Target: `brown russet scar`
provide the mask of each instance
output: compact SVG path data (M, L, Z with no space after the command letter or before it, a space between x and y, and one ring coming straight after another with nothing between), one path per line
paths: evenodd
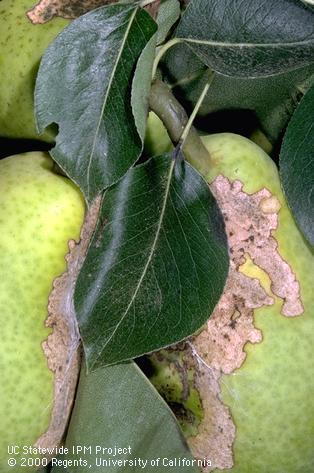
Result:
M218 202L225 219L229 246L232 250L232 260L237 268L246 261L244 254L248 254L254 263L267 273L271 281L271 289L274 294L283 300L281 311L282 315L291 316L301 315L304 309L301 301L299 284L291 268L280 255L277 242L271 233L277 228L280 205L278 199L265 188L251 195L243 192L241 181L229 182L227 178L219 175L210 187Z
M32 9L28 11L27 15L31 22L35 24L45 23L50 20L55 16L58 16L67 19L74 19L98 7L108 4L115 3L116 0L40 0Z
M119 0L41 0L32 8L27 12L27 16L33 24L42 24L49 21L56 16L66 19L74 19L94 9L102 6L116 3ZM145 9L155 20L157 16L160 0L156 0L156 1L146 6Z

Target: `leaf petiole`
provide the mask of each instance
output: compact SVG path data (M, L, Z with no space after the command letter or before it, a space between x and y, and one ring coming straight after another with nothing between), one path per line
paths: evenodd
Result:
M169 41L159 48L158 52L155 58L152 70L152 80L154 80L157 71L158 65L161 59L168 50L175 45L182 42L182 39L178 38L174 38Z
M184 129L180 139L180 147L183 148L192 125L197 114L208 91L213 80L214 74L211 74L202 91L194 108Z
M210 161L210 156L207 150L203 144L199 136L192 123L211 83L211 79L209 79L196 105L195 113L192 113L190 120L181 104L176 99L167 85L158 79L153 82L150 95L149 102L150 109L155 112L157 116L161 119L168 132L170 138L175 145L179 145L183 152L186 160L203 175L207 176L208 168ZM185 128L187 132L183 135ZM184 141L182 146L182 139Z

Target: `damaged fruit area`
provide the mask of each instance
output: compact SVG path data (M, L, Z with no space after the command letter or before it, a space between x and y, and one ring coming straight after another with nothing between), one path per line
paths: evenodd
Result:
M283 432L283 426L296 422L295 411L299 411L298 427L310 412L303 409L307 402L307 388L312 389L306 371L311 372L313 366L310 344L305 343L301 349L296 340L306 337L306 331L313 332L313 321L310 317L312 295L308 273L295 273L294 256L287 254L285 244L281 255L281 241L286 240L288 232L300 256L311 257L298 232L280 190L277 171L263 151L245 139L234 135L214 135L204 139L218 172L223 169L225 175L218 174L209 185L223 213L229 243L230 269L224 292L211 317L201 332L184 343L151 356L152 370L151 380L181 421L190 448L196 458L211 460L211 467L204 467L203 471L251 471L252 464L261 469L267 455L276 448L277 454L272 457L273 465L271 471L277 471L289 441L290 432ZM240 179L246 177L247 161L255 162L259 154L260 162L255 170L260 182L248 183L247 187L255 185L255 193L246 193ZM294 465L304 461L303 452L311 449L310 442L304 437L304 451L296 458L286 459L287 471L293 471ZM233 169L234 155L239 143L244 163ZM302 391L292 389L290 384L304 386L308 381L309 385ZM297 355L302 368L298 373L294 359ZM266 188L263 183L269 186L276 195ZM231 180L236 174L240 180ZM303 245L304 255L298 245Z
M53 331L42 344L42 348L47 360L48 367L54 374L54 398L49 426L45 433L36 440L35 446L44 449L59 444L64 434L73 405L78 378L81 366L81 350L79 333L73 305L73 295L75 282L84 259L90 239L95 227L99 210L100 202L98 198L85 216L84 223L81 229L79 241L69 240L69 252L66 256L67 270L59 277L54 280L48 303L48 316L44 324Z
M40 0L33 8L28 11L27 15L33 24L38 24L45 23L51 20L55 15L66 19L73 19L78 17L89 11L110 3L115 3L108 0Z

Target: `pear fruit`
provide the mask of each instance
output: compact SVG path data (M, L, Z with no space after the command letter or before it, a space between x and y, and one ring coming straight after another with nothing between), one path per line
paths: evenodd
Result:
M258 207L261 211L260 215L253 214L251 219L258 218L262 220L251 234L245 235L245 227L241 237L244 248L238 272L258 283L267 296L262 304L253 311L254 325L258 332L256 343L245 343L243 362L233 371L221 377L222 402L229 407L236 430L233 446L233 467L230 472L280 473L312 473L314 466L314 356L313 352L314 334L314 293L313 289L314 257L298 228L288 207L282 191L276 165L258 146L241 136L226 133L204 137L203 141L211 156L213 166L209 168L206 178L211 184L221 175L234 187L237 181L243 188L239 193L239 199L247 194L251 203L250 195L260 196ZM269 219L268 241L263 241L258 233ZM247 245L245 240L253 237L254 241ZM236 242L235 246L241 253L240 243Z
M48 300L55 278L66 270L65 255L69 252L68 243L70 239L78 239L85 212L84 199L78 188L67 178L54 173L52 160L47 153L31 152L5 158L0 161L0 306L1 331L0 354L1 377L0 400L0 473L6 473L10 470L8 459L12 456L17 462L14 471L31 471L45 465L37 459L42 456L44 462L47 456L21 450L24 446L55 447L60 442L70 408L78 374L77 353L78 340L75 333L75 323L64 319L61 313L48 323L45 323L48 315ZM9 454L9 446L17 446L16 455ZM28 460L21 465L22 456ZM58 376L59 386L55 385ZM59 395L64 398L56 400Z
M33 24L28 18L26 13L36 2L29 0L1 0L0 5L0 75L1 79L0 88L0 136L4 137L38 139L49 141L53 141L54 133L51 129L39 136L36 130L34 116L34 93L35 81L41 56L49 44L68 23L66 19L56 18L44 24Z
M234 473L312 473L314 469L314 293L313 289L314 269L314 256L299 230L288 207L281 188L277 167L269 156L252 141L229 132L201 137L209 153L208 169L204 176L216 198L224 216L230 251L231 268L224 292L204 330L179 346L151 355L152 374L151 380L170 405L179 419L195 458L206 458L212 462L212 467L203 471L224 471ZM165 130L155 127L156 140Z
M161 120L153 111L150 111L148 115L146 127L146 131L144 143L144 149L146 153L150 156L159 155L165 152L171 151L173 149L173 145Z

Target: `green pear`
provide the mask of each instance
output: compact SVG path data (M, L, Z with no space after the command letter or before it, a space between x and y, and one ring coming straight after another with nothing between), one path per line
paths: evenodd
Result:
M273 261L264 261L253 251L243 256L244 262L238 269L245 275L257 280L272 300L254 310L254 325L261 332L262 338L257 344L247 343L245 347L246 357L239 368L221 378L222 400L230 409L236 429L233 451L234 467L230 471L234 473L280 473L312 473L314 466L314 357L313 353L314 335L314 293L313 289L314 257L297 227L281 189L277 167L264 151L247 139L237 135L225 133L204 137L203 142L210 153L213 166L209 168L206 178L211 184L220 174L232 182L238 181L242 183L244 192L250 195L266 190L271 194L261 202L265 216L277 214L277 222L271 232L272 243L278 247L264 247L265 259L269 258ZM281 258L281 272L272 273L277 257Z
M66 19L56 18L44 24L33 24L28 18L26 13L36 3L31 0L1 0L0 5L0 75L1 79L0 88L0 136L4 137L38 139L52 141L55 133L51 130L39 136L36 130L34 118L34 98L33 100L35 81L41 56L49 44L68 23Z
M314 293L313 289L314 257L298 228L288 207L281 188L277 167L268 155L254 143L241 136L229 132L202 137L203 143L209 152L208 169L204 174L223 212L228 236L232 266L224 293L205 329L185 344L151 355L151 381L174 409L195 457L211 460L212 468L206 471L224 471L234 473L312 473L314 469L314 354ZM160 133L166 139L165 130L154 122L155 141L160 142Z
M65 255L69 252L68 243L70 239L78 240L83 219L85 206L83 197L78 188L68 179L53 172L53 162L47 153L32 152L9 157L0 161L0 309L1 329L0 355L1 377L0 400L0 473L9 472L8 458L12 457L18 462L14 471L25 471L27 467L42 466L33 459L41 455L21 451L23 446L40 446L44 448L54 446L59 442L66 424L66 414L73 399L66 399L61 402L62 411L56 414L56 394L69 388L67 382L70 377L71 359L66 367L69 371L63 379L63 384L56 389L55 381L64 368L61 355L65 349L71 348L64 358L75 358L78 346L73 344L75 325L71 329L71 341L68 336L68 322L60 316L45 324L48 314L48 298L55 278L66 270ZM19 450L19 454L13 455L8 453L8 447L15 445ZM27 458L29 462L21 466L21 457Z
M172 143L162 122L158 116L154 112L150 111L148 115L144 145L144 149L146 153L150 156L156 156L161 154L165 152L172 151L173 147Z

